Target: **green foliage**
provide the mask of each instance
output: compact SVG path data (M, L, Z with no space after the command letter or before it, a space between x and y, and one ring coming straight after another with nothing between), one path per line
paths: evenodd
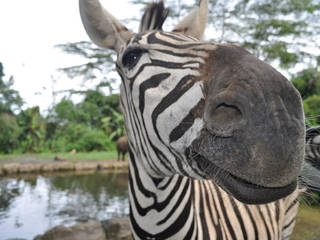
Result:
M320 95L320 73L314 68L309 68L297 74L292 80L292 82L296 88L297 88L301 95L303 99L305 99L313 95Z
M319 26L320 4L315 1L281 0L248 0L244 1L240 1L232 8L230 15L230 19L226 19L227 25L226 34L236 42L242 44L243 41L247 46L255 46L249 50L268 61L278 60L281 67L285 69L294 68L296 63L303 62L309 62L313 61L317 58L310 49L314 50L319 48L317 41L320 31Z
M292 82L297 89L300 93L303 99L303 104L304 110L306 117L306 122L307 126L314 126L320 124L320 73L314 68L309 68L297 74L292 80Z
M75 104L70 100L64 98L54 107L52 115L48 117L47 124L47 148L52 151L57 152L61 152L70 151L74 149L81 152L88 151L109 151L115 148L114 143L111 141L117 138L119 133L123 133L124 129L122 116L119 112L119 95L114 95L106 96L99 90L91 90L87 91L84 97L84 100L77 104ZM106 130L106 117L108 120L108 127Z
M282 42L277 42L263 47L264 55L265 53L266 58L270 60L274 60L279 59L280 61L280 66L283 68L288 68L292 66L292 67L298 62L298 58L299 56L295 53L293 53L289 52L288 48L286 43Z
M124 135L125 130L124 129L124 122L123 115L110 107L109 110L111 114L101 120L102 123L102 127L111 140L115 140L119 138Z
M21 133L21 129L19 126L15 117L6 113L1 113L0 116L0 152L3 153L12 153L19 145L19 137Z
M51 143L50 150L54 152L68 152L74 149L79 152L94 151L92 150L103 151L109 151L115 149L111 142L107 137L102 130L96 129L92 129L84 124L70 123L64 128L59 129L56 134L56 139L52 140Z
M103 93L98 90L95 91L91 90L92 91L88 91L83 102L82 101L81 107L87 109L87 112L90 113L91 119L91 124L95 125L100 128L102 127L102 119L106 117L107 116L111 116L115 113L113 111L119 112L119 95L115 94L110 95L106 97Z
M84 123L90 121L90 114L84 110L87 110L75 105L72 101L65 98L63 98L54 108L54 110L56 114L57 119L55 120L61 125L65 125L69 123L70 122Z
M20 110L21 106L23 105L23 101L18 92L18 91L12 89L13 83L14 85L14 80L12 76L6 82L3 78L5 75L3 71L3 66L1 62L0 63L0 113L8 113L13 114L15 110L16 111Z
M308 125L311 126L315 126L320 124L320 95L313 95L311 96L306 98L303 102L304 109Z
M100 79L99 83L96 88L107 87L111 94L113 90L111 84L115 82L115 79L107 77L108 73L115 70L114 64L113 53L111 50L102 49L96 46L90 42L82 41L81 42L69 43L57 45L56 47L69 54L77 55L83 58L86 62L83 64L78 65L59 69L60 71L65 73L69 78L82 77L85 81L95 79ZM73 92L73 90L70 91Z
M218 42L230 42L241 46L266 61L270 62L279 63L281 68L288 70L293 69L297 63L307 63L319 61L318 56L314 55L315 52L320 50L318 39L320 34L320 6L319 1L305 0L243 0L237 1L215 0L210 0L209 5L209 17L208 15L209 28L213 27L215 36L206 36ZM171 25L175 24L183 17L190 12L190 8L194 7L194 0L187 4L181 2L168 0L166 4L170 9L170 17L176 18L172 21L170 18ZM147 5L150 2L141 0L131 0L133 4Z
M319 64L320 57L313 53L320 50L319 43L320 27L318 19L320 18L320 3L312 0L243 0L237 1L209 0L209 28L214 29L215 35L213 41L234 43L243 47L261 59L277 65L289 72L299 63L303 63L311 65ZM104 133L109 139L114 140L124 134L123 119L119 109L119 97L115 95L107 97L99 90L103 87L108 87L111 94L112 90L111 84L116 80L108 78L108 74L114 70L114 57L111 51L101 49L88 42L76 42L56 46L68 54L74 54L82 57L86 60L84 64L62 69L70 78L83 76L84 80L101 79L95 90L85 92L70 90L70 94L79 93L84 93L84 101L78 104L74 104L66 98L55 107L56 115L54 120L50 121L50 136L56 137L54 132L71 123L84 124L93 129L103 129ZM180 0L169 0L165 3L170 9L170 18L165 25L172 25L164 28L169 30L188 13L194 6L194 1L187 3ZM307 98L318 94L318 81L310 84L313 80L304 73L303 77L298 75L294 81L295 86L299 89L303 97ZM317 97L313 97L304 101L305 110L308 115L309 124L318 124ZM131 0L131 3L146 6L151 1L141 0ZM61 140L62 146L67 145ZM140 19L133 19L139 22Z
M106 96L97 86L96 90L90 90L80 93L84 94L83 101L76 104L65 97L59 103L54 106L49 115L45 118L41 116L39 107L28 108L15 115L13 112L14 99L18 96L18 92L11 89L13 81L7 83L0 81L0 121L0 153L10 153L15 152L26 153L37 153L45 151L62 152L68 152L74 149L79 152L94 151L110 151L115 149L115 143L111 140L114 140L124 132L123 119L119 109L119 95L114 95ZM2 66L0 63L0 80L4 76Z
M86 91L69 90L63 91L72 94L82 94L83 100L76 104L67 98L63 98L52 110L51 114L44 119L41 115L37 107L20 112L23 102L18 92L12 89L13 83L12 77L5 81L3 67L0 62L0 112L8 115L0 115L0 152L11 152L18 149L22 152L38 152L46 150L59 151L70 151L74 148L78 151L109 150L114 148L113 141L124 134L124 121L119 108L119 96L112 94L113 89L111 85L116 80L109 77L109 73L114 71L114 54L110 51L101 49L88 42L75 42L56 46L68 54L74 54L83 58L84 63L76 66L60 69L71 78L80 77L86 80L100 79L100 83L94 89ZM320 56L313 54L320 50L319 44L320 26L320 1L306 0L242 0L238 1L210 0L209 9L209 27L215 31L214 41L235 43L242 46L263 60L276 63L285 69L294 69L297 63L304 63L309 65L305 67L320 65ZM319 72L314 68L310 68L294 76L292 81L304 99L303 103L307 118L308 125L320 124L320 79ZM165 3L170 9L171 19L166 23L172 27L164 28L169 30L194 7L194 2L185 3L180 0L169 0ZM149 4L151 1L141 0L132 0L132 4ZM101 89L108 88L109 97Z
M1 62L0 63L0 79L2 79L4 75L3 66Z
M42 149L44 144L45 136L45 125L44 120L40 113L39 107L33 107L21 112L18 116L19 125L21 126L23 135L22 133L21 138L20 136L21 145L23 152L40 152Z

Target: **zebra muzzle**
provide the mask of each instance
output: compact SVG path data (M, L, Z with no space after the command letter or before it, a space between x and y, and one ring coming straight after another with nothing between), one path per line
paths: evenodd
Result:
M220 137L232 137L234 132L244 126L246 122L245 117L245 110L242 104L237 100L229 92L225 91L212 98L207 99L204 112L204 117L205 127L212 135Z

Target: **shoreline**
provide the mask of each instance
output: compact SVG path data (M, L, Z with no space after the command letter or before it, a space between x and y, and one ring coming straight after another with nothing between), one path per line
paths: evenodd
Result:
M0 177L22 174L27 174L31 173L35 174L46 173L69 172L94 171L105 170L128 169L128 161L118 161L106 160L104 161L52 161L48 162L44 161L40 162L10 162L0 163Z

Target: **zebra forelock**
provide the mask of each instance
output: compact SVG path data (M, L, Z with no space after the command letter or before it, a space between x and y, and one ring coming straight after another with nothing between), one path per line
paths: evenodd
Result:
M160 2L156 2L149 5L145 11L140 22L139 33L143 33L154 30L162 30L162 27L168 15L169 11L169 10L164 7L164 4L162 0Z

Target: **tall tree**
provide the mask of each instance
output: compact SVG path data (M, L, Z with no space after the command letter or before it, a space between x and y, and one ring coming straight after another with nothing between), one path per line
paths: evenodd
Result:
M84 81L96 79L100 79L99 84L95 87L98 88L107 87L111 94L113 90L112 85L116 80L108 75L110 72L114 71L114 58L113 53L109 50L102 49L97 47L90 42L83 41L77 42L57 45L56 47L60 49L64 52L70 54L77 55L85 59L85 63L78 65L58 69L68 75L68 77L73 78L78 77L82 77ZM86 94L86 91L79 91L71 89L66 91L72 94Z
M299 63L303 63L316 65L317 57L314 53L319 52L320 26L319 22L320 14L320 2L317 0L243 0L235 4L233 8L230 6L231 11L227 13L224 23L224 33L229 41L234 41L240 44L261 58L270 62L274 61L279 62L281 67L285 69L293 69ZM230 4L235 1L229 1Z
M320 0L241 0L237 1L231 0L210 0L209 9L209 25L207 29L207 38L216 42L225 42L234 43L243 47L263 60L280 67L289 74L295 73L297 68L310 69L319 67L320 61ZM84 80L98 78L102 79L101 84L96 87L109 86L115 80L111 78L110 72L114 71L114 59L110 51L98 48L87 42L77 42L57 46L66 53L79 55L87 59L87 63L69 68L61 69L71 77L80 76L84 76ZM179 20L185 16L189 9L194 6L194 2L186 3L181 0L167 0L166 3L170 10L170 16L165 25L165 30L170 30ZM138 4L144 7L151 2L148 0L128 0L133 4ZM314 104L316 96L311 100L305 101L309 107L313 108L319 106ZM105 119L104 126L109 126L108 119ZM139 19L130 19L138 24Z
M231 0L210 0L209 7L209 25L207 31L207 38L216 42L225 42L234 43L243 47L261 59L281 68L288 73L294 73L297 66L304 69L314 67L320 63L320 20L320 0L241 0L237 1ZM82 76L85 81L96 79L100 79L100 84L96 87L108 87L111 93L113 89L110 85L116 81L109 72L114 71L114 57L110 51L101 49L88 42L77 42L58 45L57 47L69 54L75 54L85 58L87 62L83 64L66 68L60 69L70 77ZM170 10L168 19L165 28L169 30L180 20L185 16L194 5L194 2L186 3L181 0L167 0L166 5ZM145 6L151 2L148 0L128 0L133 4L141 5L142 12ZM140 19L132 18L123 20L124 22L133 21L138 25ZM68 90L68 92L75 93L81 93L80 91Z
M38 152L42 150L44 142L45 136L45 125L43 117L41 116L39 107L32 107L34 108L29 108L23 111L21 111L17 118L18 118L19 124L21 126L23 133L20 138L21 144L24 152Z
M12 76L7 81L4 79L4 75L5 76L2 63L0 61L0 113L6 113L13 114L14 112L15 111L20 110L22 105L23 105L23 101L19 94L19 92L13 89L12 90L13 83L14 85L14 80Z
M210 0L209 9L209 30L210 34L206 37L217 42L225 42L234 43L243 47L262 59L271 63L279 64L284 69L290 72L300 63L304 63L304 68L315 65L320 62L320 1L318 0L242 0L238 1L230 0ZM169 0L165 3L170 9L170 16L177 19L169 22L174 24L187 13L189 8L193 6L194 2L186 4L181 1L173 1ZM130 0L134 4L147 5L150 1L140 0Z

